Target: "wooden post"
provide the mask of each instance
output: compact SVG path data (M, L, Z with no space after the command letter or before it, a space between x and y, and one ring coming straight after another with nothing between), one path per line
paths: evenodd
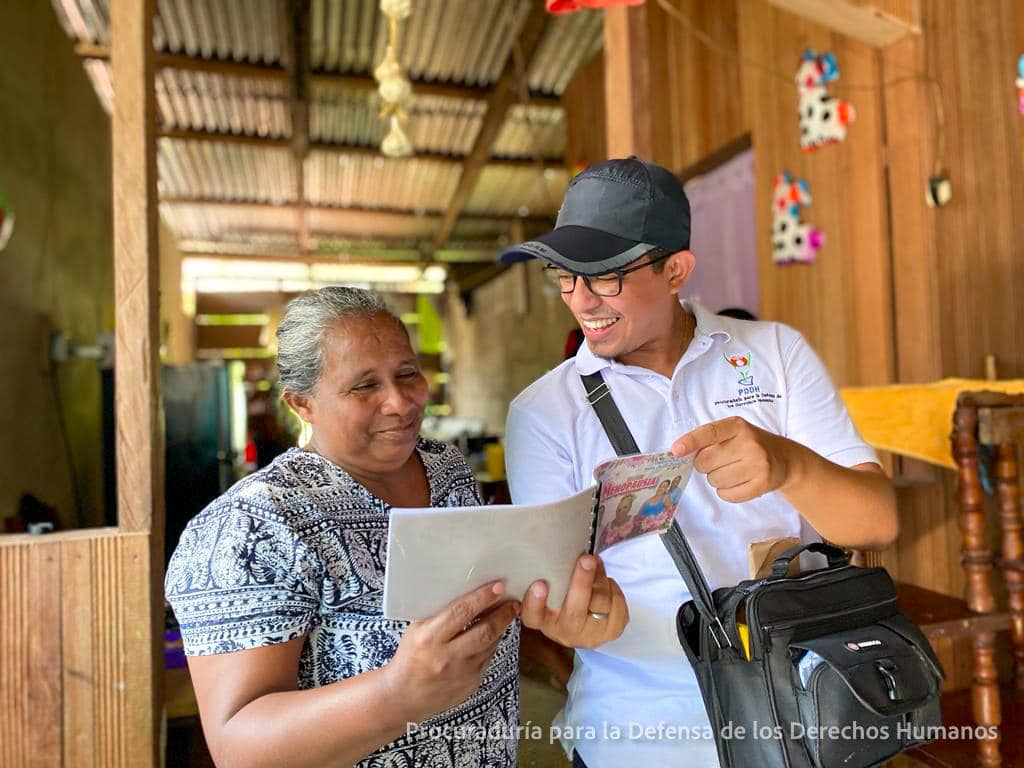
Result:
M646 6L609 8L604 11L604 72L606 116L607 152L609 158L623 157L633 154L645 160L652 160L654 150L650 99L651 89Z
M126 663L124 733L120 734L127 763L136 766L160 766L159 737L162 720L162 663L164 519L163 436L160 401L157 190L156 181L153 27L156 0L110 0L111 57L114 98L112 123L114 258L116 316L115 369L115 406L118 497L118 527L122 533L147 533L149 546L133 555L133 569L146 583L126 583L117 599L123 601L126 626L122 627Z

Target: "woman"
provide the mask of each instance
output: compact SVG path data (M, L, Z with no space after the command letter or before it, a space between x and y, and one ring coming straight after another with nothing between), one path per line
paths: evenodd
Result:
M280 379L285 402L314 429L306 449L292 448L261 470L239 482L196 517L184 533L169 566L165 590L180 623L207 741L218 766L514 766L518 709L518 601L504 601L502 583L487 584L457 600L431 619L410 624L383 619L381 604L389 507L480 504L471 470L454 448L417 437L428 391L404 327L374 293L332 286L291 301L277 332Z

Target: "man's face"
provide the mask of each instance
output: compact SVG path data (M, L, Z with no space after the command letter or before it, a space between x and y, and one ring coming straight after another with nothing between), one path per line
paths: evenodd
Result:
M597 296L588 289L582 279L577 279L573 292L560 295L577 320L593 353L603 358L620 359L661 340L668 332L670 316L678 302L678 292L692 268L692 254L684 250L663 261L664 269L657 274L652 267L640 269L623 276L621 294L611 297ZM648 262L650 257L645 255L627 266L627 269Z

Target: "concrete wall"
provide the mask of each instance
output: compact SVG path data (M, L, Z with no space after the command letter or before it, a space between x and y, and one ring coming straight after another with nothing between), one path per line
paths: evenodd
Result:
M5 370L0 379L0 518L13 514L22 493L30 492L57 509L64 525L99 524L102 518L100 377L94 361L69 362L52 369L45 364L46 326L70 332L75 342L92 344L98 333L113 330L113 296L110 123L48 2L5 3L0 24L0 181L17 219L13 236L0 258L0 309L4 315L0 340L0 362ZM76 519L72 476L76 476L83 515ZM69 471L67 439L75 473Z
M475 291L469 313L455 291L449 293L446 335L452 357L451 399L456 417L484 419L489 432L503 433L508 404L527 385L562 361L566 336L577 325L556 291L543 285L538 261L517 265Z

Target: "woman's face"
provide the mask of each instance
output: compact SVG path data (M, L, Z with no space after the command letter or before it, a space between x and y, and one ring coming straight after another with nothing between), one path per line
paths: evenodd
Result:
M660 497L667 493L669 489L670 483L668 480L663 480L659 485L655 494Z
M616 509L616 520L621 521L625 520L626 517L630 511L634 498L632 494L627 494L621 498Z
M356 475L377 475L399 469L413 454L428 394L426 381L404 330L392 319L383 314L370 319L357 318L339 322L324 340L324 370L312 397L291 396L289 403L313 428L312 449Z

